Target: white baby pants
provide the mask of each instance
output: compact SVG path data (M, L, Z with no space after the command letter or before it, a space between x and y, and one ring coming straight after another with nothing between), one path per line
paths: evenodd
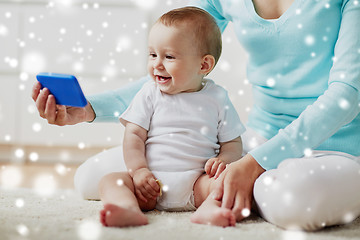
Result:
M359 158L339 152L326 152L314 151L311 156L301 158L284 160L276 169L267 171L258 178L254 186L254 198L260 215L267 221L285 229L304 230L315 230L332 225L349 223L360 215L360 165ZM115 147L91 157L77 169L74 179L75 189L86 199L99 199L98 190L98 183L102 177L112 172L122 172L127 170L122 159L122 147ZM267 141L249 128L242 136L245 153Z

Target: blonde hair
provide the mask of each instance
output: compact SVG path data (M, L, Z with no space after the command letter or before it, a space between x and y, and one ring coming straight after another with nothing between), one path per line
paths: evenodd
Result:
M164 14L158 19L156 23L160 23L168 27L173 26L178 26L184 24L189 25L189 31L192 31L199 50L201 54L206 55L208 54L213 56L215 59L215 65L220 57L222 48L221 32L217 25L215 20L209 13L202 9L195 7L184 7L172 10Z

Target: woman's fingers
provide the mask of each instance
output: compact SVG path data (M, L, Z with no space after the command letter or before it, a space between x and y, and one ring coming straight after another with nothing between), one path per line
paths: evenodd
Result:
M229 164L228 166L230 166L222 173L225 173L219 176L223 178L223 188L222 207L224 207L229 209L233 209L232 208L234 204L235 194L236 194L238 190L236 185L236 181L233 181L237 178L233 176L236 169L233 164Z
M48 97L46 103L44 112L44 116L50 124L54 124L56 120L56 104L55 97L52 95L48 95Z
M237 221L240 221L242 219L241 216L242 209L244 209L244 199L240 194L236 194L235 199L234 205L232 209L232 213L233 212L235 216Z
M222 207L224 207L230 209L233 207L235 198L235 194L237 193L237 189L233 182L227 180L230 178L227 176L225 176L223 189ZM226 175L229 175L229 171L228 174Z
M224 174L220 175L221 176L217 179L216 180L216 184L214 189L212 193L212 198L218 201L221 201L223 197L224 185L224 179L226 174L224 171Z
M241 194L237 194L235 198L235 201L234 206L232 210L238 222L249 216L250 216L251 210L251 202L252 200L247 197L244 198Z
M244 209L242 209L241 213L243 217L244 218L248 218L246 217L250 216L252 207L252 203L253 199L252 196L249 198L245 198L244 207L245 205Z
M63 105L57 105L55 106L56 110L56 121L53 123L60 126L62 126L66 125L67 111L67 107Z
M59 126L70 125L85 121L87 116L90 122L95 117L92 109L88 102L87 108L80 108L68 107L61 105L57 105L55 98L50 92L47 88L41 89L41 84L37 81L33 84L32 93L32 99L34 100L40 116L48 121L49 124L53 124ZM85 115L88 114L88 116Z
M41 85L40 82L36 81L33 86L32 91L32 99L36 102L37 99L41 89Z
M41 90L41 84L38 82L34 84L32 92L32 97L35 102L40 116L48 121L49 124L53 124L61 126L65 125L67 116L66 106L56 105L56 101L54 96L50 94L50 92L46 87Z
M42 118L46 118L45 115L45 110L47 101L49 94L50 94L48 89L45 88L41 90L36 100L36 106L38 110L40 115Z

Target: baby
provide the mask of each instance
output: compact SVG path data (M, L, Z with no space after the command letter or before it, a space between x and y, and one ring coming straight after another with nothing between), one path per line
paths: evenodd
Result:
M119 227L143 225L149 223L143 211L156 209L167 211L196 211L191 218L191 222L224 226L234 226L236 222L235 216L230 209L221 208L221 203L211 197L216 179L226 167L227 164L240 159L242 151L241 133L245 130L225 90L212 81L204 77L212 71L221 54L221 34L213 18L205 11L191 6L173 10L163 15L154 25L149 34L149 50L148 71L153 80L145 84L135 97L127 110L121 115L120 120L125 127L123 150L124 160L129 172L114 172L103 177L99 185L99 193L105 208L99 213L102 225Z

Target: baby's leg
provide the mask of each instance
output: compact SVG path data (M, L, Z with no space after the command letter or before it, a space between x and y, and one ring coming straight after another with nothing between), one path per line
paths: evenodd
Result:
M100 219L101 223L105 226L114 226L118 227L135 226L144 225L148 223L147 219L143 212L142 212L137 199L134 193L134 188L132 180L128 173L124 172L120 173L113 173L109 174L102 178L99 184L99 191L100 197L104 205L104 209L100 211ZM141 202L141 207L145 209L150 209L155 207L157 201L150 201L146 204Z
M280 164L277 169L268 171L261 175L254 185L254 197L261 214L267 221L286 229L318 230L326 226L348 223L360 215L360 164L348 157L337 155L327 155L308 158L289 159Z
M231 226L235 226L236 222L235 216L230 209L225 208L221 208L221 202L214 199L212 197L210 194L213 189L214 179L203 173L196 182L194 186L195 205L198 209L196 211L191 217L191 221L194 223L213 225L225 227Z

